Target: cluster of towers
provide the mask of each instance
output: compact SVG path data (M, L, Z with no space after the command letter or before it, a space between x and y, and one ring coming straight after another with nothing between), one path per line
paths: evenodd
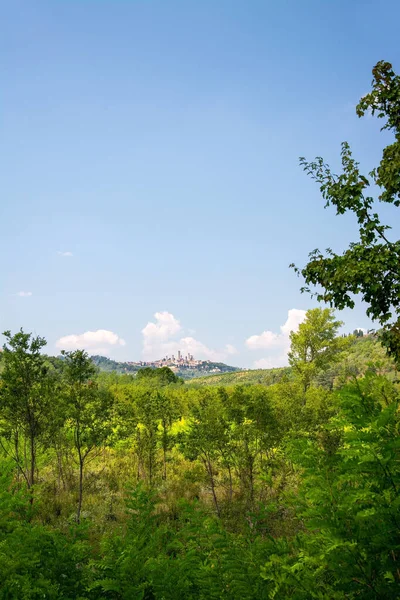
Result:
M188 352L186 356L183 356L181 351L179 350L178 349L177 358L174 354L170 356L167 356L161 360L165 364L171 364L175 365L190 364L195 362L199 362L194 360L194 356Z
M176 357L173 353L170 357L168 355L163 358L159 360L147 362L142 361L139 363L131 363L134 364L138 364L139 366L162 367L169 367L173 370L181 368L190 367L197 367L205 363L209 363L210 361L195 360L193 355L189 351L184 357L179 349Z

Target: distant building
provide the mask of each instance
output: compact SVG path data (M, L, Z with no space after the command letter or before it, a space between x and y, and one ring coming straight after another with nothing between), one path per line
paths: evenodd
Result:
M182 353L179 349L177 356L173 355L169 356L167 355L159 360L147 361L141 361L138 363L129 363L135 365L145 367L159 368L167 366L173 370L198 368L199 369L206 369L206 366L211 363L209 360L205 361L195 359L193 355L189 351L185 357L182 356Z

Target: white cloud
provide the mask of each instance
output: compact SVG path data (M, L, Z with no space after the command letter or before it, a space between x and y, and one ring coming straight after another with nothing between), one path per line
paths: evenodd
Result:
M299 325L304 321L306 315L306 311L299 309L289 309L286 322L280 326L280 333L267 330L258 335L252 335L244 342L249 350L258 350L265 349L275 352L272 356L259 359L254 362L254 368L271 368L283 366L287 365L287 353L290 348L290 332L298 330ZM280 354L276 354L277 350Z
M288 317L284 325L280 327L282 334L288 337L292 331L297 331L299 326L304 320L306 316L306 311L299 309L290 309L288 312Z
M222 360L225 356L225 354L211 349L201 342L192 337L185 337L174 343L175 354L180 349L184 356L188 353L193 354L194 358L201 359L216 361Z
M157 322L148 322L142 331L145 341L156 341L162 342L167 340L183 329L182 328L179 321L170 313L166 311L162 312L157 312L154 316Z
M73 255L73 253L69 251L58 251L57 254L64 257L72 257Z
M230 344L226 344L225 349L228 355L233 355L238 353L238 351L234 346Z
M82 349L86 350L92 354L106 354L113 348L126 345L126 342L115 333L107 330L99 330L95 331L90 331L80 334L73 334L62 337L56 342L56 348L60 350L65 350L72 351L78 349Z
M277 334L270 331L265 331L258 335L254 335L249 337L245 342L247 347L252 350L270 348L281 344L281 337Z
M211 349L191 335L185 336L184 331L178 319L171 313L166 311L154 313L155 322L148 322L142 331L143 339L143 358L148 361L160 359L165 356L177 355L179 349L183 355L192 354L196 358L205 360L220 361L225 360L227 356L235 353L234 347L229 344L221 351ZM191 332L194 330L187 330Z
M17 296L22 297L29 297L33 295L32 292L28 291L21 291L17 293Z
M248 348L253 350L262 349L267 349L277 347L284 347L288 345L289 341L289 336L291 331L297 331L298 327L305 317L306 311L298 309L290 309L288 312L288 316L286 321L280 328L280 333L275 333L269 330L267 330L258 335L249 336L245 343Z

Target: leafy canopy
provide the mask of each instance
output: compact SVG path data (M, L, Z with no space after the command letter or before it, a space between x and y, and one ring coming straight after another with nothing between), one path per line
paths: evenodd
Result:
M290 333L291 348L288 355L289 359L289 363L294 369L302 383L305 391L306 391L318 372L326 370L333 362L337 361L340 356L340 352L348 345L348 340L337 336L338 329L344 323L336 320L332 309L325 309L317 308L307 311L305 322L300 324L298 331Z
M147 384L163 385L167 385L173 383L183 383L182 379L177 376L169 367L154 368L146 367L139 370L136 377L140 381Z
M400 207L400 76L396 75L390 63L379 61L373 70L372 91L361 99L356 109L359 117L364 116L367 111L386 121L382 129L394 134L394 142L385 148L379 165L366 176L362 174L347 142L343 142L341 152L342 174L336 175L320 156L308 163L305 158L300 158L300 163L308 174L319 184L321 193L326 202L325 207L333 205L338 215L351 211L356 216L359 229L359 241L350 243L342 255L337 254L329 248L323 253L316 249L310 253L308 263L301 269L291 265L304 278L306 285L301 289L310 293L313 286L317 286L317 299L339 309L347 307L354 308L354 295L360 294L363 301L368 304L367 315L384 327L383 342L391 354L400 362L400 240L390 240L388 233L390 226L382 224L376 209L376 202L369 188L376 185L379 189L378 201Z

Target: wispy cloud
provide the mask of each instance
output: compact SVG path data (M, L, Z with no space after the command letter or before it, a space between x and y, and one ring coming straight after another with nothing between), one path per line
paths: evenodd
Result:
M20 297L29 297L33 295L31 291L19 291L16 295Z
M69 251L57 251L57 254L63 257L72 257L73 255L73 253Z

